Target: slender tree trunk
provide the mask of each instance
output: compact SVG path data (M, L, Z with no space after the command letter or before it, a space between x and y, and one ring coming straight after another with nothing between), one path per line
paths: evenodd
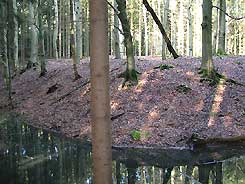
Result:
M13 29L14 35L13 42L14 40L13 46L14 44L13 49L13 62L15 66L14 68L15 68L18 73L19 71L19 67L20 69L18 54L19 47L18 42L19 32L18 28L17 13L17 7L16 0L12 0L12 5L13 17L12 15L13 21Z
M113 29L114 35L114 45L115 55L115 59L119 59L121 58L120 51L120 47L119 32L118 30L119 26L119 21L117 16L115 12L114 15L114 25ZM114 7L118 7L117 6L116 0L114 0Z
M80 74L79 76L77 69L77 64L78 62L76 54L75 39L75 32L74 19L75 21L74 17L73 2L74 4L73 0L70 0L70 35L71 51L73 64L74 80L76 80L80 78Z
M138 38L139 36L138 41L139 41L138 46L138 55L141 56L142 54L142 5L140 5L139 12L139 23L138 21L139 25L139 29Z
M212 44L213 48L213 54L216 54L217 48L217 44L218 30L218 8L215 12L214 22L213 25L214 25L213 30L213 46ZM218 7L218 3L219 3L217 0L217 5Z
M163 19L163 25L166 29L166 33L167 32L169 31L168 19L169 9L169 0L165 0L164 5L164 13L162 17ZM166 58L166 43L163 36L162 37L162 60L165 60Z
M92 146L93 168L93 183L98 184L112 184L112 161L111 138L111 131L110 108L109 83L109 65L108 42L108 19L107 2L104 0L90 0L89 3L90 12L91 48L90 52L91 54L91 65L90 63L91 71L91 111L92 133Z
M29 1L29 22L31 30L31 47L31 55L27 65L27 68L31 68L31 67L36 65L37 64L38 46L38 40L37 36L38 32L37 27L37 12L36 14L37 7L37 3L35 2Z
M223 54L225 53L225 32L226 26L225 13L223 12L224 10L226 13L226 0L220 0L220 8L223 10L223 11L220 11L219 12L219 35L218 39L219 37L218 44L218 53Z
M76 60L78 64L80 61L82 49L82 13L80 0L75 0L75 8L76 24Z
M58 49L59 47L58 52L58 57L61 58L62 56L62 21L61 23L62 19L62 15L61 12L62 6L61 8L62 4L61 6L61 0L60 0L58 6L58 47L59 45Z
M192 9L191 11L192 7L192 2L193 4L192 0L189 0L188 9L188 22L189 38L189 53L188 51L189 56L193 56L193 30L192 25L193 27L192 23L193 25L192 21L193 23L192 17L192 13L191 15Z
M175 59L179 57L178 55L172 46L170 41L166 33L166 32L163 27L160 21L154 11L150 6L148 2L146 1L148 0L143 0L143 3L148 11L150 12L154 20L158 26L162 34L167 45L167 47L169 51L173 56Z
M124 35L124 43L126 48L127 62L126 70L124 74L125 79L124 86L125 82L129 81L130 83L133 82L137 81L137 75L135 63L133 47L132 38L129 21L127 17L126 8L126 0L117 0L118 8L117 8L119 12L118 15L119 18L121 22Z
M207 0L203 0L203 13L202 32L202 60L201 69L206 71L207 75L212 78L214 76L212 76L214 72L214 67L212 57L212 1Z
M57 44L58 33L59 31L58 26L59 28L58 24L59 22L58 18L59 20L58 9L58 1L56 0L54 0L54 24L53 39L53 52L55 59L58 59L58 55Z
M149 43L148 28L147 13L148 12L144 9L146 8L143 9L144 19L144 30L145 44L145 56L148 56L149 54Z
M43 25L42 14L39 8L39 11L37 12L39 12L37 16L38 16L39 32L38 30L39 41L38 39L39 47L39 52L38 50L39 54L40 66L41 69L40 76L44 76L46 73L47 72L46 67L45 55L44 38L44 34ZM43 1L39 0L38 5L39 3L39 7L42 3L42 2Z

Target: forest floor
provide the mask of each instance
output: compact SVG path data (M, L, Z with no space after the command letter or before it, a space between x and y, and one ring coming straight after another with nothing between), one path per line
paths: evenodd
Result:
M191 58L183 57L178 59L162 61L159 57L143 57L138 59L137 64L137 70L142 73L139 77L139 85L128 88L121 88L123 79L117 77L119 73L124 72L125 61L112 59L110 61L111 85L111 109L113 145L120 146L173 147L179 147L186 146L188 141L194 134L201 138L226 138L240 136L245 136L245 87L228 82L222 81L216 86L210 86L208 82L200 82L200 76L198 70L201 62L201 58ZM47 66L48 74L44 77L39 77L37 70L29 70L13 79L13 93L14 111L24 115L31 125L60 133L68 137L82 138L84 137L91 138L91 131L89 119L90 113L89 103L90 99L89 94L90 89L89 76L89 63L88 59L83 59L78 67L81 79L73 82L73 77L71 60L49 60ZM241 82L245 83L245 57L240 56L236 57L215 57L214 62L217 70L229 78ZM0 110L7 109L7 102L6 91L0 84ZM153 69L161 64L173 65L174 67L167 70Z

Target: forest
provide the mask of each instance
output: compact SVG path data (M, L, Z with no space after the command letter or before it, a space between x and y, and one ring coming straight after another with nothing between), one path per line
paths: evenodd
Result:
M111 183L112 173L112 148L170 148L194 150L203 146L216 145L245 144L245 0L104 0L0 0L0 114L13 114L24 119L30 126L77 140L85 140L92 143L94 183ZM199 182L208 183L209 174L199 171ZM1 145L1 129L0 140L0 151Z

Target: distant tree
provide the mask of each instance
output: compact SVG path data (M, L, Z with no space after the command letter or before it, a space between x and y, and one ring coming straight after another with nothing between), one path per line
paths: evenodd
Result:
M109 83L109 60L108 37L108 17L107 2L104 0L89 0L90 18L90 27L91 45L90 50L91 58L90 62L91 90L91 112L92 134L92 146L93 168L93 183L98 184L112 184L112 162L111 139L111 131L110 108Z
M78 59L77 55L76 54L76 46L77 46L75 42L76 41L75 36L75 28L74 24L75 20L74 13L74 7L73 9L74 1L72 0L70 0L70 22L71 20L70 25L71 25L70 28L70 36L71 50L73 66L74 78L74 80L76 80L80 78L80 74L79 76L77 68L77 63L79 62ZM80 58L79 59L80 61Z
M133 46L132 38L129 21L127 16L126 9L126 0L116 0L117 2L117 4L118 16L121 22L124 36L124 44L126 48L127 62L126 66L126 70L122 75L125 79L123 86L128 82L128 83L133 84L137 82L137 74L135 62Z
M165 30L162 25L162 24L154 11L149 4L147 0L143 0L143 3L146 8L151 14L155 22L158 26L167 45L167 47L169 51L173 56L175 59L179 57L178 55L172 46L172 45L167 35Z
M223 54L226 52L225 49L226 48L225 43L226 36L225 31L226 33L226 21L225 17L226 7L226 0L219 0L220 4L220 8L224 11L219 11L219 28L218 45L218 53Z
M59 31L58 28L58 24L59 22L58 17L59 19L58 14L58 2L57 0L53 0L54 2L54 24L53 39L53 51L55 59L58 59L58 54L57 45L58 31Z
M120 51L120 46L119 33L119 29L118 31L119 26L119 22L118 17L115 11L114 16L114 26L113 30L114 34L114 43L115 57L116 59L120 59L121 58ZM116 0L114 0L114 7L118 7L117 6Z
M203 0L203 7L202 5L203 10L203 14L202 31L202 59L201 68L202 72L206 75L211 78L213 78L215 74L213 61L212 58L212 1L208 0Z

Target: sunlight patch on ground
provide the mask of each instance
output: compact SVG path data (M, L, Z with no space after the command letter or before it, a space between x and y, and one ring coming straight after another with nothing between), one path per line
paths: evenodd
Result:
M212 106L211 111L209 116L208 127L214 126L215 122L215 118L217 113L219 112L221 103L222 103L223 99L224 92L226 87L225 85L225 81L224 79L220 79L220 81L217 87L216 92Z
M196 106L195 104L195 108L197 112L199 112L203 109L205 104L202 98Z
M116 109L118 106L119 105L116 101L112 100L111 103L111 110L116 110Z
M156 121L156 120L160 119L160 114L159 110L155 109L154 109L150 111L148 116L148 120L152 121Z

